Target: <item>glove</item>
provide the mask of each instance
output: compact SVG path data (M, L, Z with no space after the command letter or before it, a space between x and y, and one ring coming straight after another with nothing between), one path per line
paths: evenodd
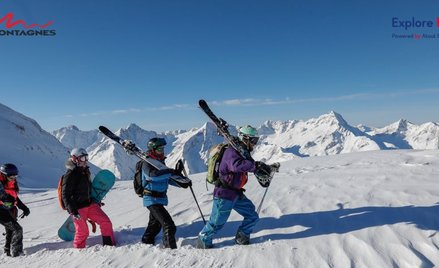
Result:
M257 161L255 162L256 168L256 169L254 173L262 176L263 175L269 176L271 174L272 170L271 166L268 165L263 162Z
M72 216L74 220L80 220L81 218L80 214L78 213L80 212L75 211L77 212L72 213L71 216Z
M30 210L27 206L23 206L25 207L20 208L23 212L23 216L20 218L23 218L29 215L30 214Z
M171 176L171 178L178 186L186 189L187 188L192 186L192 182L189 178L182 176L180 176L180 178L173 179Z
M254 173L257 179L261 186L265 188L269 186L272 178L271 174L272 170L272 167L262 162L258 161L255 162L256 166L256 169Z
M136 145L130 140L123 140L122 143L122 145L127 152L130 153L133 151Z
M183 162L180 160L176 163L175 168L175 174L178 175L182 176L184 174L182 173L185 167L184 166Z
M23 211L23 216L20 218L23 218L29 215L30 213L30 211L28 207L22 202L20 198L17 197L17 207L21 210Z

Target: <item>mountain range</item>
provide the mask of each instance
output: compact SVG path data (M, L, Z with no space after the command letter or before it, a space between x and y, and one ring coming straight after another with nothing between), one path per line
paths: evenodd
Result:
M338 113L332 111L319 117L307 120L267 121L257 128L261 138L253 153L254 159L270 163L286 161L297 158L350 153L365 151L399 149L439 149L439 124L432 122L417 125L403 119L382 128L374 128L362 125L352 126ZM41 128L36 121L5 106L0 104L0 125L2 129L0 143L0 162L15 162L23 175L21 182L26 187L54 187L64 171L64 162L68 156L68 151L75 147L84 147L89 153L90 162L97 167L112 170L119 179L125 180L133 177L135 164L138 160L135 156L129 155L121 147L105 137L97 130L83 131L74 126L67 126L49 133ZM199 128L171 131L160 133L143 129L135 124L131 124L127 127L118 129L115 133L125 139L131 140L144 150L149 139L156 136L165 138L167 142L165 149L167 155L166 164L172 168L178 160L182 159L189 174L193 174L207 171L208 150L214 145L225 141L217 132L215 126L208 121ZM232 134L237 135L237 130L234 125L228 128ZM54 178L39 184L40 178ZM40 167L36 171L35 166Z

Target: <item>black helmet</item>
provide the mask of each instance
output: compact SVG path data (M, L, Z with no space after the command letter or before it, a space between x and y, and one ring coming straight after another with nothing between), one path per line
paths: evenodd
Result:
M148 149L152 150L157 148L160 147L165 146L167 144L165 139L163 138L157 138L157 137L149 140L147 144Z
M17 176L18 174L18 169L15 165L10 163L7 163L0 166L0 172L6 176Z

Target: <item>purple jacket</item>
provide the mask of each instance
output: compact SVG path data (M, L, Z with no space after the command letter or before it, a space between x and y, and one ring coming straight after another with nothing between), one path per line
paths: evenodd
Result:
M228 185L225 187L215 187L214 192L214 197L224 198L233 201L241 192L241 190L247 181L247 172L254 172L256 168L255 161L247 160L240 155L233 147L229 146L225 151L219 167L219 173L220 179L222 183Z

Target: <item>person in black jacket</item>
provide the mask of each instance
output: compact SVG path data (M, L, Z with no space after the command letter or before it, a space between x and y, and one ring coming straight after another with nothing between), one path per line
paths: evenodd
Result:
M93 203L90 196L91 192L91 186L90 173L88 165L88 155L85 149L81 148L76 148L71 151L70 158L67 160L66 165L67 171L63 177L62 190L62 198L67 210L74 220L75 230L75 237L73 243L74 248L84 248L86 244L86 240L89 235L89 230L87 224L87 219L97 223L100 227L103 239L103 245L115 245L113 230L111 221L108 216L104 213L99 204Z
M16 180L18 175L18 169L14 164L8 163L0 166L0 222L5 228L5 232L6 234L4 251L6 255L14 257L23 255L23 230L21 226L17 221L17 207L24 212L22 217L30 215L30 209L22 202L18 196L19 188Z

